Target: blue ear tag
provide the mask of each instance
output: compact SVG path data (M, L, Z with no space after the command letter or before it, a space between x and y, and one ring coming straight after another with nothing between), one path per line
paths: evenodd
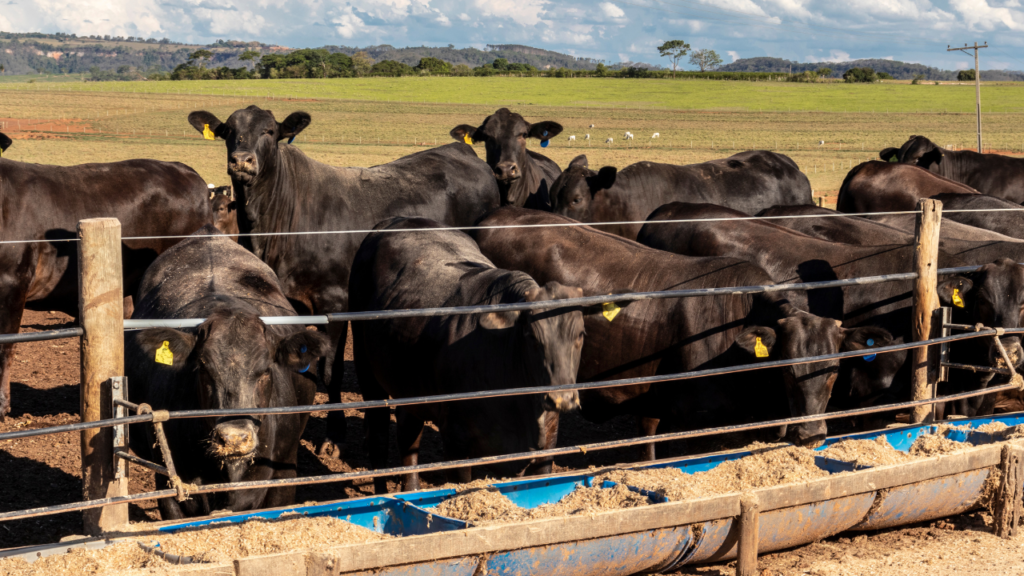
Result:
M287 143L290 144L292 144L295 138L295 136L294 135L289 138Z
M546 138L547 137L549 132L545 130L544 132L543 130L542 137Z
M311 363L310 363L303 369L298 372L301 374L306 373L310 368L311 367Z
M302 353L306 353L308 350L307 346L303 345L302 347L301 345L300 352ZM870 340L869 342L871 342Z
M549 142L549 140L545 139L546 140L542 140L540 144L542 148L546 148L548 146Z
M877 356L877 354L873 354L865 356L862 357L864 361L869 362L873 361ZM869 347L874 346L874 342L875 343L873 339L869 339L865 342Z

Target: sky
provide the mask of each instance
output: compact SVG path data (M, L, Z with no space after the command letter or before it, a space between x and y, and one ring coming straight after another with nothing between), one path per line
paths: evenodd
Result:
M669 39L683 39L694 48L713 48L727 63L739 58L770 56L799 61L839 61L862 58L887 58L951 69L973 68L973 57L960 52L946 52L946 46L986 41L993 47L981 51L983 69L1024 69L1024 7L1021 0L601 0L363 0L355 1L291 0L0 0L0 31L151 37L206 44L218 39L253 40L297 48L330 45L362 46L388 44L398 47L428 45L484 48L488 44L523 44L611 62L634 61L670 66L669 60L659 57L657 46Z

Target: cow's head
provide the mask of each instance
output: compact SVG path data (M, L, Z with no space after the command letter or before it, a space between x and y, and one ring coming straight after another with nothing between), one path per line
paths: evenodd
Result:
M508 204L522 205L526 198L508 197L509 189L512 182L520 178L523 173L523 167L527 161L526 138L536 138L544 142L555 137L563 131L562 126L556 122L546 121L530 124L521 115L502 108L487 117L479 127L464 124L451 129L450 134L454 140L462 142L484 142L486 152L486 162L492 169L505 197L504 202Z
M181 386L190 379L196 389L188 394L195 394L201 409L262 408L269 406L275 386L293 386L291 379L296 372L305 372L328 348L327 338L317 332L302 330L281 338L270 331L255 313L220 308L192 332L160 328L140 331L135 337L139 349L154 354L166 345L173 354L170 367L155 363L157 369L177 370L182 376ZM227 416L202 420L208 434L208 454L226 467L232 476L239 474L251 461L259 445L259 428L263 419L259 416Z
M552 212L583 222L591 221L591 205L594 197L598 192L611 188L616 179L617 171L615 167L603 167L598 173L589 169L588 160L585 155L580 155L571 161L568 167L553 183L551 193Z
M737 335L736 344L749 354L749 362L795 359L888 345L892 342L892 337L886 330L876 327L842 328L841 321L817 316L786 307L788 315L778 320L774 326L751 326ZM782 371L790 412L793 417L825 413L839 369L839 360L831 360L783 367ZM778 434L794 444L816 446L823 442L827 433L826 422L821 420L781 428Z
M487 330L514 329L514 345L520 347L522 362L528 377L536 386L575 384L584 337L583 314L578 310L569 311L556 309L506 312L495 312L483 314L480 319L480 326ZM556 282L551 282L525 291L523 301L534 302L582 297L583 292L580 288L564 286ZM577 408L579 404L578 393L574 391L558 391L545 396L546 409L564 412Z
M228 173L232 179L246 186L253 185L268 167L276 166L278 153L278 142L285 139L291 140L310 124L311 118L307 112L293 112L282 122L277 122L272 112L253 105L234 112L224 123L208 111L196 111L189 114L188 119L191 125L204 136L207 131L226 141L228 156Z
M1024 267L1009 259L1004 258L985 265L975 272L945 281L939 288L939 297L943 306L952 307L954 322L968 324L980 323L989 328L1022 328L1021 316L1024 311ZM1005 363L992 337L971 339L955 346L953 353L959 356L962 350L966 357L957 358L967 363L1005 367ZM1006 335L999 339L1015 369L1019 371L1024 361L1024 352L1019 335ZM975 389L986 386L994 374L958 374L967 384L964 388ZM973 416L984 401L983 396L968 401L963 405L970 408L963 414Z
M222 233L230 235L237 235L239 231L236 213L236 204L232 197L233 194L231 186L225 186L214 189L211 193L210 205L212 214L212 223L216 229Z
M2 133L0 133L0 153L5 152L9 148L13 141L9 137Z
M909 140L899 149L891 147L881 151L879 155L881 159L890 162L897 162L915 165L927 169L942 162L945 151L923 136L911 136Z

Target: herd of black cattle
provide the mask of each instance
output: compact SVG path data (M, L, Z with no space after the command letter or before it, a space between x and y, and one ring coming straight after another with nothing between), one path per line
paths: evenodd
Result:
M873 348L910 340L912 283L905 281L806 291L614 302L614 294L829 280L909 272L913 258L914 215L803 218L837 213L814 205L808 180L788 156L756 150L705 163L681 166L645 162L593 171L581 155L564 170L526 147L527 138L548 140L563 130L554 122L531 123L503 108L476 127L462 124L450 132L455 142L371 168L337 168L314 161L289 142L312 122L308 114L296 111L279 123L271 112L250 105L222 121L205 110L189 114L191 126L224 140L232 189L212 196L197 172L179 163L142 160L60 167L0 160L1 239L44 241L0 244L0 333L16 333L25 307L77 314L75 243L70 242L80 218L118 217L124 237L189 236L123 241L126 312L139 319L207 318L196 330L148 329L126 334L126 367L131 399L164 410L311 405L318 382L339 403L347 324L337 323L322 331L265 324L258 317L543 301L612 294L606 306L353 322L353 347L359 387L366 400L640 377ZM555 447L560 413L577 409L597 423L622 414L637 417L641 434L805 415L909 399L909 354L891 353L666 383L401 407L396 410L398 451L403 465L416 465L425 421L440 427L447 459L458 459ZM947 211L1019 208L1024 199L1024 161L991 154L945 151L920 136L852 169L839 192L839 212L913 211L920 197L938 197ZM1024 295L1024 211L946 212L939 266L983 265L978 272L939 277L938 293L958 323L1013 328L1020 326ZM293 477L307 415L169 421L165 424L178 473L185 482L208 483ZM160 502L163 518L288 504L295 488L230 492L215 498ZM365 444L374 468L388 467L390 410L367 410ZM953 362L992 365L998 355L991 340L973 339L952 346ZM347 444L343 413L331 412L320 453L337 459ZM817 444L827 434L824 420L780 429L778 436L800 444ZM979 389L1005 378L993 373L958 372L941 392ZM497 465L488 472L499 476L550 472L550 458ZM943 407L948 414L979 415L995 411L999 399L985 396ZM132 449L146 459L161 461L149 426L132 432ZM0 414L10 411L9 344L0 348ZM1024 358L1018 337L1002 338L1013 362ZM420 479L408 473L402 486L415 490ZM476 155L472 143L484 143L486 162ZM469 234L440 227L473 227ZM640 457L654 459L653 443ZM753 214L774 218L734 220ZM0 133L0 149L12 142Z

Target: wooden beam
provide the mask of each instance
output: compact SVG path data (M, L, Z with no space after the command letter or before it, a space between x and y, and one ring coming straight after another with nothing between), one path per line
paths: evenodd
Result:
M108 382L111 378L124 375L123 306L121 239L121 224L116 218L98 218L80 221L78 226L79 288L79 320L84 331L81 341L81 376L80 397L82 422L90 422L112 417L112 403ZM87 500L128 495L128 471L118 477L115 473L112 429L106 428L81 431L81 453L83 480L83 497ZM128 523L128 504L118 504L83 512L83 528L87 534L97 534L122 528Z
M1014 538L1020 531L1020 525L1024 495L1024 447L1010 442L1002 448L1000 469L1002 474L1000 486L995 498L993 515L996 535L1002 538Z
M918 275L913 289L914 303L912 326L912 337L915 342L932 338L934 329L940 328L937 315L940 305L937 293L937 283L938 257L942 203L932 199L923 199L918 202L919 213L917 219L915 232L916 244L914 256L914 271ZM912 400L930 399L938 376L938 364L936 355L930 354L932 346L912 349ZM927 423L933 419L933 406L919 406L912 410L911 423Z
M758 576L757 562L759 535L759 518L760 514L758 497L756 493L750 492L742 495L740 499L739 533L736 576Z

